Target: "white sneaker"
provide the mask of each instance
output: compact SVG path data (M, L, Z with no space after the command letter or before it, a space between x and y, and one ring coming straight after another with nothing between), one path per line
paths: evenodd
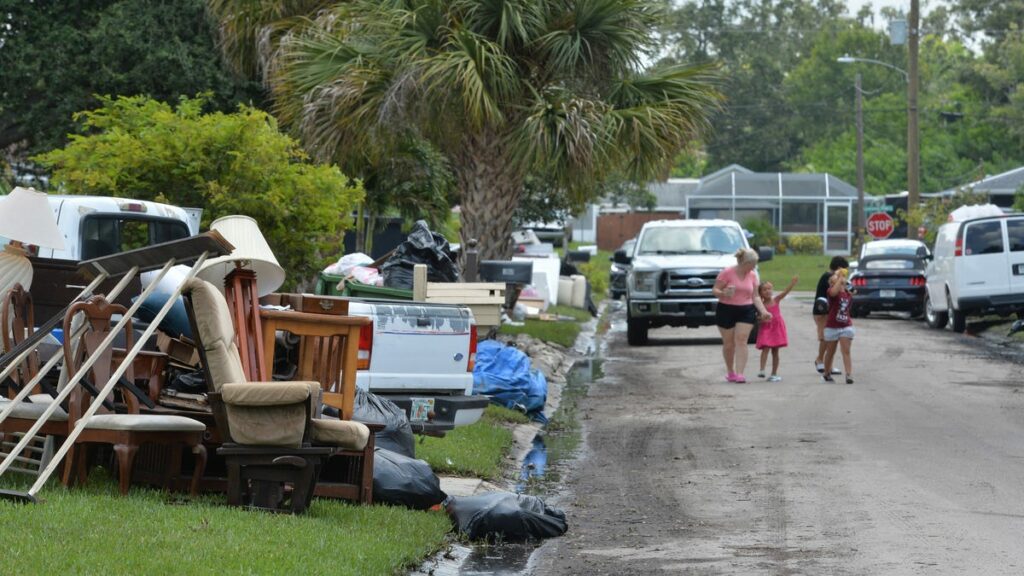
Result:
M833 368L831 372L833 375L837 375L842 374L842 372L841 370L837 368Z
M766 374L764 371L760 371L757 373L757 377L762 379L765 378Z
M822 373L823 375L825 367L824 364L819 362L815 362L815 369L816 369L818 373Z
M778 375L772 375L767 378L768 383L769 382L780 382L782 381L782 377Z

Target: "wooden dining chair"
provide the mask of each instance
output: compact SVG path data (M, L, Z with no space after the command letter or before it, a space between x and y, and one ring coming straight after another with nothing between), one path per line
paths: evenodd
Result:
M184 416L140 414L138 402L130 400L131 392L123 392L128 413L115 413L102 407L88 419L65 463L63 481L66 486L84 482L88 473L87 445L110 444L116 456L120 493L126 494L131 483L134 460L140 446L144 444L162 445L171 448L164 479L164 487L174 490L181 470L183 448L189 448L195 456L195 464L190 485L190 493L195 495L206 464L207 454L202 442L206 427L203 423ZM89 376L97 389L104 387L113 372L114 352L111 347L101 347L102 342L111 333L111 318L113 314L123 314L127 311L123 306L110 303L102 296L95 296L87 301L74 304L69 310L64 321L65 338L63 352L69 380L74 377L87 357L99 355L99 359L91 367ZM66 434L70 433L82 418L95 398L87 386L77 385L70 396ZM77 312L84 316L85 330L76 338L70 337L72 320ZM130 319L125 328L124 336L126 349L132 349L133 333Z
M33 334L35 329L34 312L31 294L20 284L16 284L3 295L0 313L0 336L2 336L2 351L9 351ZM37 352L32 352L15 370L11 378L18 389L35 377L39 369L39 357ZM7 392L9 398L13 398L18 390L8 387Z

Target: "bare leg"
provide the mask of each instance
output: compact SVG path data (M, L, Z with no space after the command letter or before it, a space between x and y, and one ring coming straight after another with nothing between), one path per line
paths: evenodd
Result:
M840 338L839 344L842 356L845 372L847 376L852 376L852 364L851 349L852 339L848 338Z
M734 347L734 366L736 374L741 375L744 373L748 358L748 341L750 333L753 328L753 324L741 323L737 323L733 333Z
M826 342L826 346L824 362L825 366L824 375L830 376L833 365L833 362L837 347L838 342Z
M826 343L823 335L825 324L827 320L827 316L823 315L814 315L814 320L816 325L818 341L818 353L815 360L816 365L824 362L824 356L826 349Z
M734 374L734 357L735 353L734 340L733 335L736 330L732 328L726 329L727 328L718 327L723 340L723 357L727 370L727 374Z
M765 372L766 368L769 351L769 348L762 348L760 356L760 372Z
M772 374L773 376L777 375L778 371L779 361L779 349L780 348L776 347L771 348L772 362Z

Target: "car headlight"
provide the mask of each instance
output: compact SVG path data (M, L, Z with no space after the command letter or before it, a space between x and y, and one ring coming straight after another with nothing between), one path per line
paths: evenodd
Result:
M612 264L610 269L612 273L622 273L624 270L619 266L615 264Z
M633 279L633 285L634 291L641 293L654 293L658 276L660 272L656 271L652 271L648 272L634 272Z

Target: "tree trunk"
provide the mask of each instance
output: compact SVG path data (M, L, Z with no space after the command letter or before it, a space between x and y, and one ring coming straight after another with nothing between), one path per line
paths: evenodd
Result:
M505 144L501 136L488 132L464 137L460 152L454 155L453 170L458 182L461 198L461 227L460 234L462 245L466 246L470 239L479 240L479 260L506 260L511 257L513 249L511 234L513 230L513 215L519 203L522 189L522 173L509 162Z

